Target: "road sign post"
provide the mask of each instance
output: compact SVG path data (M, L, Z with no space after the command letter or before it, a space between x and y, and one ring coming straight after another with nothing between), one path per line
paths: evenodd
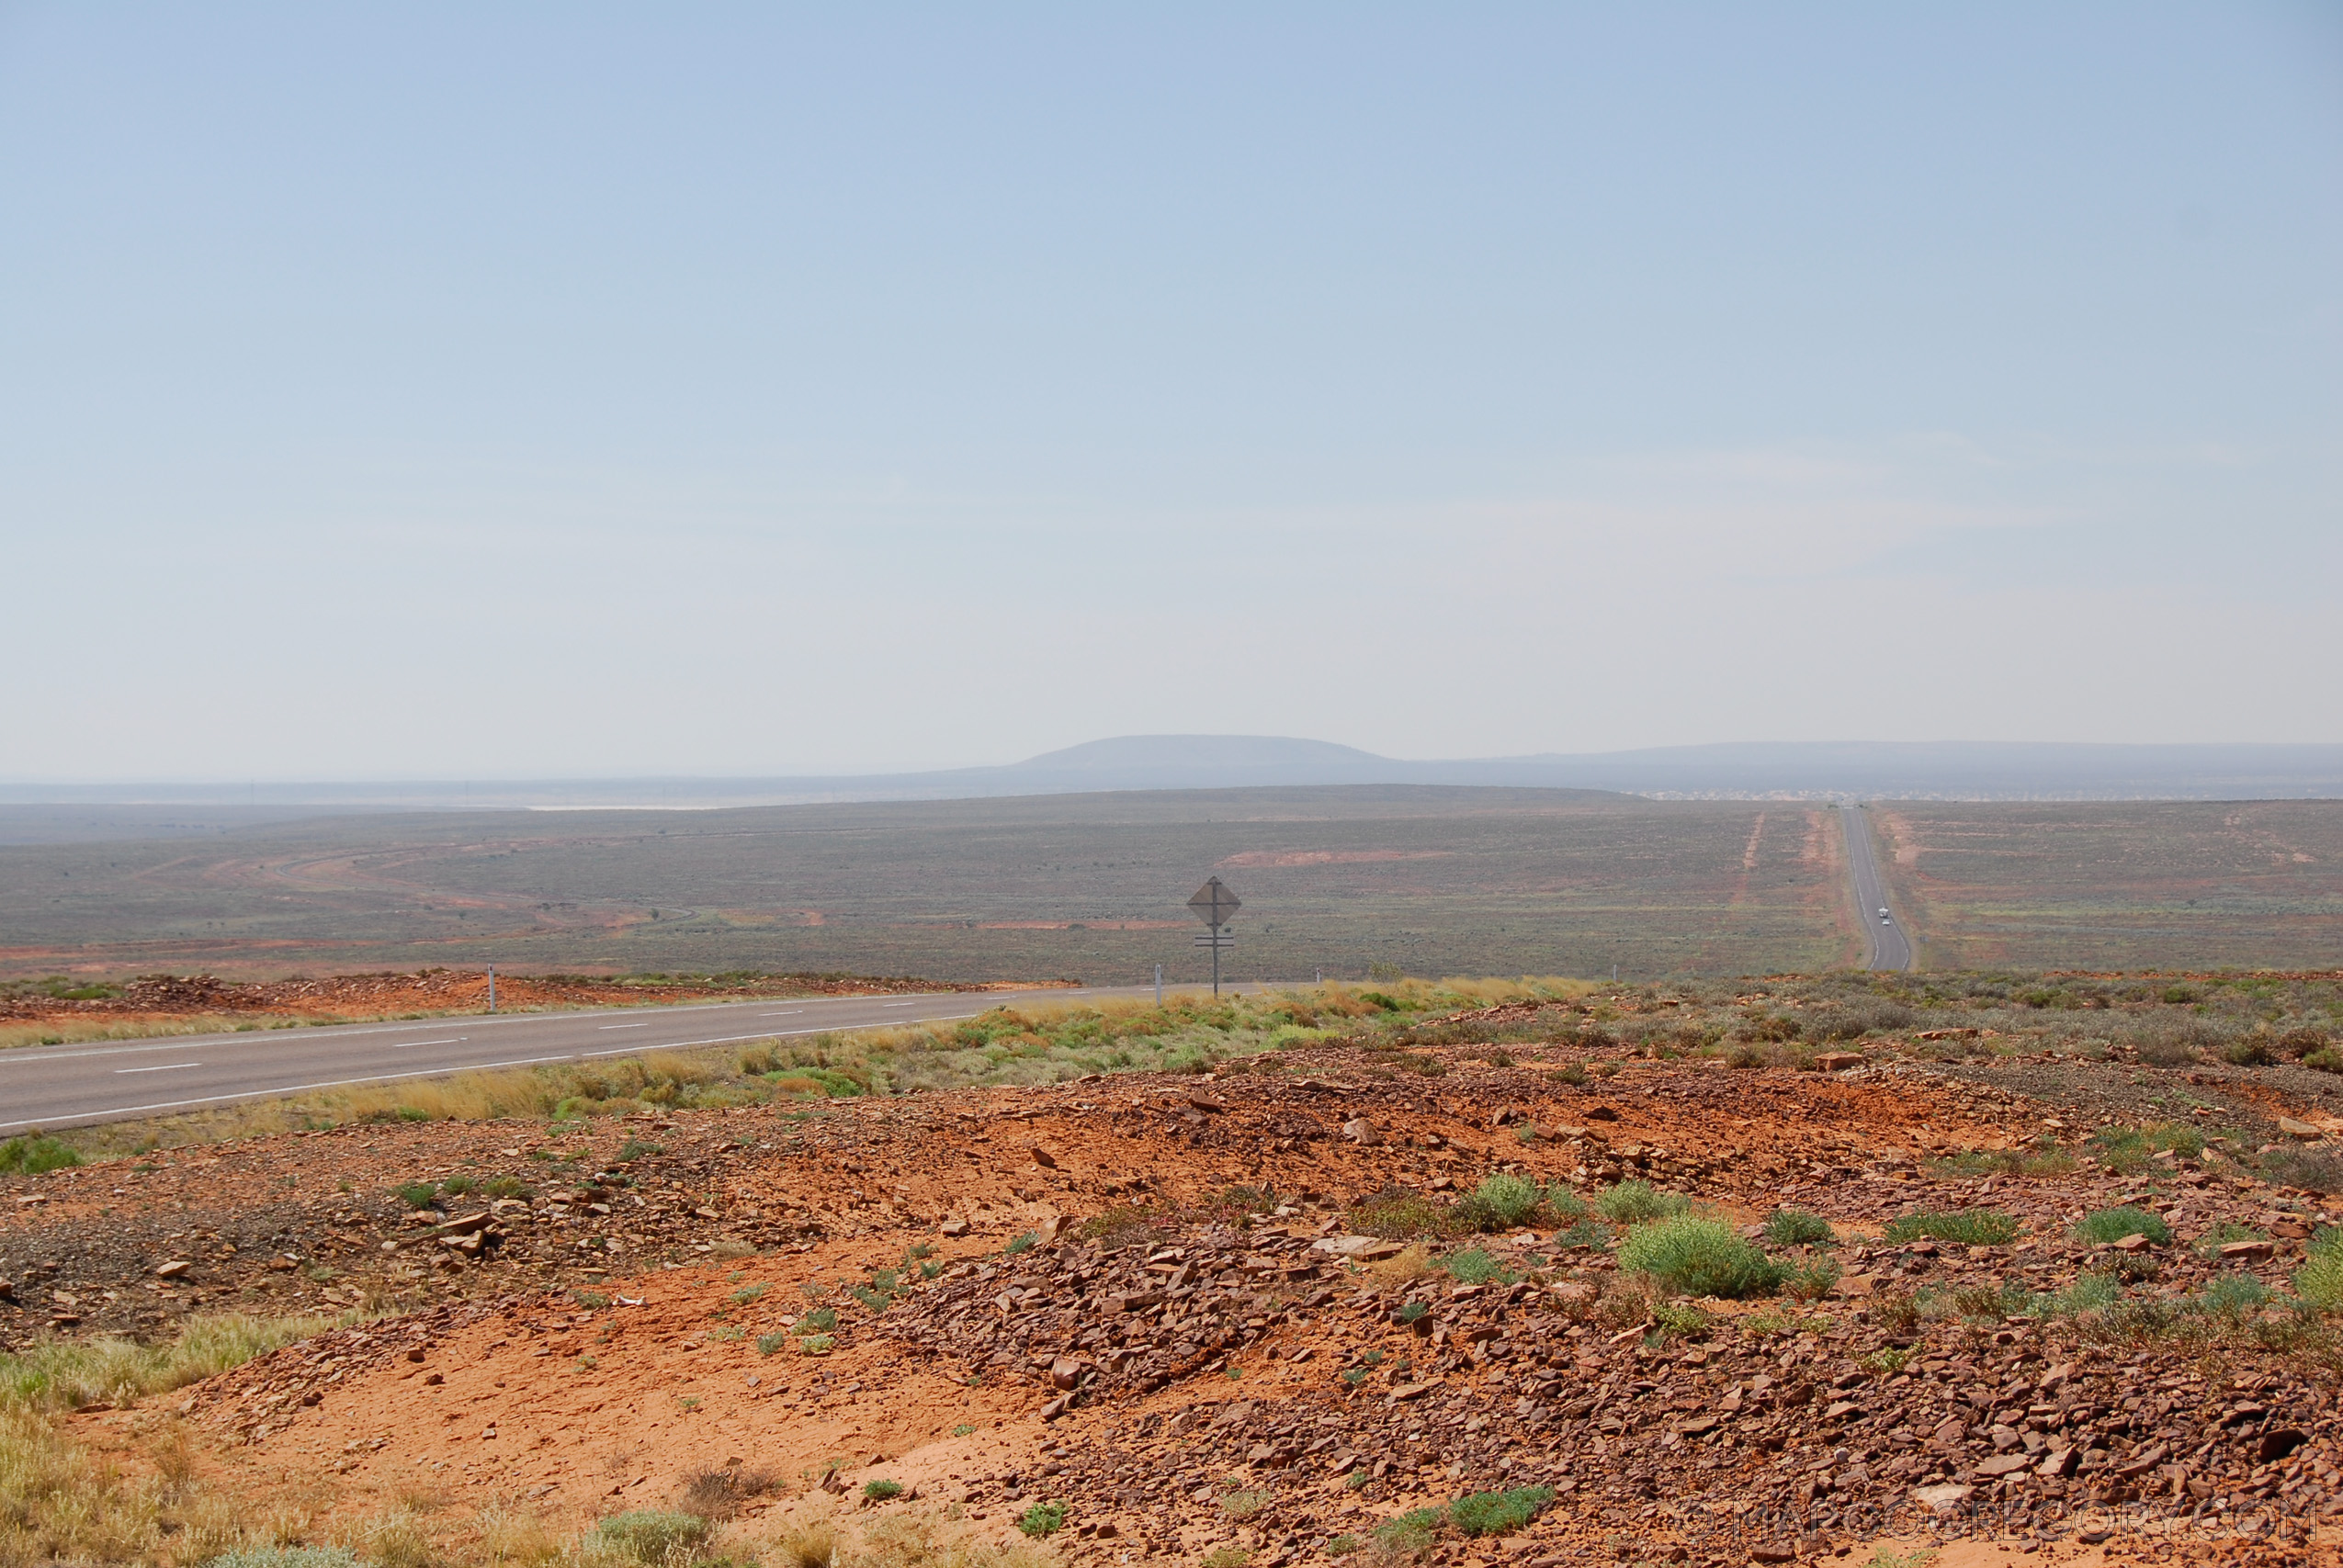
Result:
M1217 999L1220 990L1220 953L1225 948L1234 948L1234 938L1220 930L1240 907L1240 900L1214 875L1188 901L1188 907L1208 926L1209 935L1194 939L1196 945L1209 948L1213 955L1213 992Z
M496 1010L495 972L492 964L489 964L487 971L487 1011L492 1015Z

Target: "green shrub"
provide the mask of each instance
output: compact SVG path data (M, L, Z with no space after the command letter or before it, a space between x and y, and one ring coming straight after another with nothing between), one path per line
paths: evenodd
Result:
M2194 1159L2202 1154L2205 1135L2195 1127L2179 1123L2164 1123L2138 1129L2109 1128L2093 1134L2091 1145L2103 1165L2123 1173L2136 1168L2156 1154L2168 1150L2184 1158Z
M2208 1313L2234 1320L2253 1314L2268 1303L2273 1293L2268 1285L2253 1276L2224 1272L2209 1282L2199 1297L2200 1305Z
M275 1546L245 1549L209 1559L205 1568L363 1568L360 1560L345 1548L323 1546Z
M2218 1257L2222 1247L2238 1242L2267 1239L2262 1233L2251 1227L2231 1221L2221 1221L2213 1224L2201 1234L2193 1244L2193 1250L2201 1257L2209 1260Z
M1519 1276L1485 1250L1477 1247L1446 1255L1437 1260L1437 1266L1463 1284L1484 1284L1493 1280L1510 1284Z
M2134 1206L2122 1205L2098 1211L2087 1216L2076 1225L2074 1234L2078 1240L2093 1244L2110 1244L2135 1235L2145 1236L2152 1245L2168 1246L2171 1239L2170 1228L2158 1214Z
M1036 1244L1036 1237L1030 1232L1023 1233L1010 1240L1003 1247L1004 1255L1016 1255L1032 1248Z
M399 1186L397 1195L410 1209L420 1210L431 1206L438 1190L429 1182L411 1181Z
M1526 1526L1556 1495L1550 1486L1536 1485L1499 1492L1482 1492L1457 1498L1447 1506L1448 1524L1465 1535L1475 1537L1503 1534Z
M797 1321L796 1332L801 1335L833 1331L837 1325L837 1314L834 1308L821 1307L807 1313Z
M2323 1227L2312 1240L2304 1264L2295 1271L2292 1280L2296 1293L2307 1303L2324 1309L2343 1308L2343 1227Z
M1394 1314L1394 1321L1400 1325L1411 1325L1426 1316L1430 1311L1429 1304L1421 1301L1411 1301L1402 1304Z
M1610 1235L1604 1226L1593 1219L1581 1219L1569 1226L1556 1233L1550 1245L1557 1248L1568 1248L1583 1246L1601 1250L1608 1249Z
M35 1175L59 1168L81 1166L84 1162L79 1151L51 1136L35 1131L11 1138L0 1144L0 1173Z
M1705 1338L1712 1325L1711 1318L1693 1305L1681 1306L1663 1302L1651 1305L1650 1314L1655 1325L1655 1333L1646 1337L1647 1342L1679 1339L1696 1340Z
M1773 1212L1765 1222L1765 1233L1769 1240L1779 1246L1802 1246L1830 1245L1837 1239L1829 1222L1811 1213L1782 1207Z
M889 1500L900 1495L904 1490L903 1484L896 1481L881 1479L867 1482L862 1494L866 1499L873 1502Z
M2039 1317L2062 1318L2112 1307L2123 1298L2123 1283L2117 1275L2104 1272L2088 1272L2080 1275L2073 1284L2057 1293L2029 1297L2019 1306L2008 1308L1993 1315L2008 1315L2010 1311L2024 1311Z
M1786 1266L1779 1285L1782 1293L1794 1299L1805 1301L1818 1301L1828 1295L1842 1275L1840 1267L1835 1259L1826 1255Z
M1023 1512L1015 1521L1018 1529L1025 1535L1036 1540L1045 1539L1063 1528L1068 1515L1067 1506L1061 1502L1036 1503Z
M1614 1224L1638 1223L1682 1213L1690 1206L1681 1195L1656 1189L1650 1182L1639 1179L1621 1182L1597 1194L1593 1204L1597 1212Z
M755 1348L761 1355L769 1356L775 1354L786 1346L789 1336L778 1330L760 1334L755 1340Z
M1500 1492L1477 1493L1456 1498L1447 1505L1415 1508L1381 1523L1373 1531L1374 1540L1392 1554L1410 1557L1427 1551L1436 1535L1451 1530L1472 1538L1504 1534L1526 1526L1556 1495L1550 1486L1535 1485Z
M2291 1186L2322 1193L2343 1191L2343 1157L2321 1150L2290 1144L2260 1156L2258 1162L2261 1178L2274 1185Z
M1413 1509L1380 1523L1372 1531L1375 1540L1388 1551L1400 1556L1414 1557L1428 1550L1434 1535L1446 1522L1445 1507L1432 1506Z
M1885 1228L1885 1240L1896 1246L1924 1237L1961 1245L1997 1245L2009 1242L2019 1232L2018 1221L2008 1214L1984 1208L1952 1212L1918 1211L1897 1218Z
M601 1519L590 1533L591 1540L606 1553L651 1568L659 1568L691 1556L709 1534L709 1521L696 1515L674 1509L645 1509L628 1512Z
M1788 1271L1724 1223L1681 1214L1636 1226L1622 1244L1617 1257L1621 1269L1647 1273L1674 1293L1737 1298L1769 1293L1778 1286Z
M1545 1203L1545 1191L1539 1183L1511 1173L1496 1173L1484 1178L1474 1193L1457 1203L1457 1217L1462 1225L1479 1231L1493 1231L1515 1228L1527 1224Z

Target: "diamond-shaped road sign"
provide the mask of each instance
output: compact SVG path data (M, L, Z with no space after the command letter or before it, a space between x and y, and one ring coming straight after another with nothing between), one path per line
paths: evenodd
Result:
M1188 906L1202 921L1216 929L1227 922L1240 907L1239 898L1215 876L1211 878L1188 901Z

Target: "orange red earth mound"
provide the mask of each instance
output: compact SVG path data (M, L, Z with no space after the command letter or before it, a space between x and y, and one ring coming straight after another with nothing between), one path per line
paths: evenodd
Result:
M287 1308L391 1294L443 1304L292 1348L143 1411L91 1411L74 1418L83 1438L135 1463L140 1434L168 1416L209 1435L205 1473L261 1505L289 1496L340 1518L428 1498L529 1509L567 1529L619 1508L672 1502L708 1471L760 1472L774 1482L748 1515L819 1507L876 1478L904 1484L902 1506L944 1506L1005 1537L1022 1506L1080 1484L1068 1551L1105 1564L1240 1545L1264 1568L1313 1551L1220 1505L1228 1487L1257 1485L1328 1529L1445 1497L1467 1479L1412 1461L1354 1490L1348 1476L1297 1468L1272 1445L1215 1444L1233 1398L1252 1411L1329 1398L1336 1366L1362 1363L1332 1333L1279 1293L1190 1374L1069 1408L1062 1368L991 1368L913 1353L849 1287L971 1262L1000 1268L1014 1237L1074 1235L1081 1220L1190 1226L1276 1205L1289 1248L1340 1232L1343 1205L1369 1193L1409 1189L1435 1201L1499 1168L1579 1184L1647 1175L1748 1220L1789 1190L1859 1234L1924 1178L1914 1163L1933 1150L2013 1145L2040 1133L2049 1108L1989 1086L1868 1067L1848 1077L1646 1062L1582 1086L1450 1055L1444 1077L1398 1078L1352 1052L1289 1053L1297 1072L1099 1078L1058 1087L693 1113L554 1136L534 1123L368 1127L156 1155L133 1190L116 1166L58 1172L17 1186L46 1200L0 1214L0 1247L64 1258L101 1227L193 1267L112 1292ZM1444 1549L1469 1558L1552 1562L1688 1538L1694 1562L1747 1562L1747 1540L1700 1535L1655 1506L1618 1517L1563 1505L1520 1536ZM402 1180L454 1174L530 1183L536 1192L442 1226L407 1224L387 1190ZM1218 1478L1173 1513L1120 1504L1142 1472L1203 1464ZM2002 1180L1994 1201L2046 1217L2113 1194L2095 1170L2072 1192ZM2098 1561L2107 1549L2073 1530L1982 1561ZM2237 1554L2254 1542L2117 1539L2123 1556ZM1778 1549L1830 1560L1855 1534L1817 1528ZM840 1314L825 1354L804 1321L820 1305ZM1586 1358L1638 1354L1636 1324ZM237 1216L252 1217L251 1246L219 1250ZM20 1310L45 1311L37 1289L17 1290Z

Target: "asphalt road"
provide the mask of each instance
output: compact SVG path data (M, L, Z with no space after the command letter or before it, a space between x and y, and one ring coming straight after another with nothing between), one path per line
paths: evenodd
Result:
M1841 806L1842 818L1858 906L1871 941L1870 969L1903 971L1912 968L1912 949L1899 923L1881 923L1880 909L1892 908L1877 868L1865 814L1856 806Z
M857 998L816 998L593 1011L447 1016L421 1021L287 1029L0 1051L0 1137L35 1126L48 1130L183 1111L326 1089L449 1075L469 1070L555 1064L669 1048L726 1044L836 1031L967 1018L1003 1004L1152 995L1151 986ZM1223 983L1225 991L1259 989Z

